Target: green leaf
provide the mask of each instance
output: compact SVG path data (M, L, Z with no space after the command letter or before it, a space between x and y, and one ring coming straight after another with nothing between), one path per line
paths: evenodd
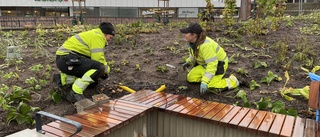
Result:
M250 107L250 103L251 102L247 101L243 103L243 107Z
M276 106L272 108L271 112L278 113L281 111L282 107L280 106Z
M271 106L271 102L269 101L271 101L270 97L266 98L266 99L263 97L262 96L259 102L255 102L256 106L257 109L260 110L265 110L266 108Z
M19 125L20 125L26 122L27 118L28 117L21 114L17 114L16 118L15 119Z
M248 102L247 98L246 97L246 91L242 90L239 90L237 94L236 93L236 97L240 97L243 101L244 102Z
M181 90L185 90L189 88L186 86L179 86L178 89Z
M289 108L287 112L287 115L295 116L295 118L298 114L298 112L293 108Z
M29 113L31 109L31 107L24 103L22 103L22 104L19 108L20 113L23 115L25 115Z
M51 98L52 96L52 98L55 103L59 103L63 100L62 99L61 95L56 93L57 92L52 93Z
M8 126L12 120L16 119L16 117L18 113L15 111L9 111L6 116L6 121Z
M249 87L250 87L250 90L254 90L256 87L260 87L260 86L255 80L251 80Z

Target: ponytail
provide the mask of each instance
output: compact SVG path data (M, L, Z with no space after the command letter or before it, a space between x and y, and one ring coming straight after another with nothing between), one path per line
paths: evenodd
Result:
M200 34L197 34L198 36L196 43L196 45L194 49L194 53L196 58L198 57L198 51L199 53L198 49L199 51L198 46L200 46L203 42L204 44L205 39L206 40L207 33L204 29Z

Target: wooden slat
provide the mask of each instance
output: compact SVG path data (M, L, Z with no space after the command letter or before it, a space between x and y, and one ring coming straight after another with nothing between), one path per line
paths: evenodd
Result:
M167 108L166 107L166 111L171 112L173 112L171 111L178 107L182 105L187 102L187 101L191 99L190 97L183 97L185 98L180 98L180 100L177 100L177 102Z
M150 95L143 97L130 100L130 101L140 103L145 101L149 99L153 99L154 97L158 98L156 97L160 94L156 92L151 92ZM144 104L143 102L142 104Z
M202 109L204 109L212 103L211 101L206 101L202 103L198 106L192 110L187 113L187 115L194 116L198 113L201 113L199 112L204 110Z
M124 100L118 100L116 101L111 101L108 103L112 104L116 105L114 106L119 105L126 106L132 108L139 109L137 110L145 111L150 108L152 108L152 106L142 104L134 102L132 102Z
M318 109L319 99L319 92L320 82L318 81L311 81L310 86L309 98L308 103L309 107L310 107L314 109Z
M306 125L305 129L304 134L305 137L315 137L316 135L316 130L317 128L315 126L315 120L310 119L306 119Z
M154 106L162 109L165 109L170 106L175 102L178 101L180 96L178 95L174 95L170 97L163 101L156 104L154 104Z
M173 110L173 112L177 112L181 114L185 114L190 111L195 107L201 104L202 101L198 99L194 98L193 98L189 100L183 104Z
M134 115L140 114L136 112L132 112L128 110L119 108L119 109L115 107L112 106L114 105L106 104L102 104L98 107L102 107L104 109L110 109L111 111L115 111L120 113L121 114L127 115L131 117L136 116Z
M83 125L82 126L82 131L80 132L84 132L92 135L97 135L95 134L101 133L101 131L94 128ZM66 128L72 129L76 130L77 129L73 126L60 121L55 121L55 123L58 123L61 127Z
M248 127L247 131L251 133L257 133L257 131L259 127L263 121L263 120L265 117L267 113L266 111L259 111L252 121Z
M65 136L70 136L72 133L67 132L60 129L55 128L47 125L43 125L42 128L43 131L48 132L55 135L60 136L67 137ZM75 137L79 137L77 134Z
M235 114L239 114L238 113L241 109L241 107L236 106L230 111L229 112L225 117L223 117L220 121L220 125L227 126L230 121L237 115Z
M219 104L218 102L210 102L210 104L209 104L202 110L198 112L194 115L196 118L201 118L201 119L209 112Z
M102 115L96 115L91 113L89 114L82 115L80 114L74 114L74 116L80 117L84 119L86 119L90 121L91 120L93 121L98 120L107 122L108 124L114 126L112 125L117 125L121 123L122 121L111 118L107 116L108 117L106 117Z
M247 130L247 128L255 117L258 112L258 110L252 109L250 109L250 110L247 114L239 124L239 126L238 124L240 130L243 131Z
M229 111L233 109L234 106L230 105L226 105L219 113L214 116L211 120L213 120L214 123L218 123L226 114L228 114Z
M262 122L258 130L258 134L263 135L267 135L269 131L269 130L271 127L274 120L276 116L274 113L268 112Z
M155 91L151 92L150 90L140 90L142 91L138 91L134 93L130 94L131 95L124 98L121 98L121 99L129 101L136 100L140 100L138 99L144 98L153 94L154 92Z
M282 137L291 137L294 126L294 120L295 120L293 116L291 116L287 115L283 125L282 128L280 135Z
M118 112L118 110L116 111L109 106L103 106L101 105L99 106L89 110L85 110L85 112L88 111L89 111L93 113L104 112L108 112L114 114L118 116L123 117L129 119L127 118L131 118L133 117L132 113L131 113L127 111L123 111L119 110ZM80 114L83 113L83 112L80 112Z
M83 119L79 117L71 115L67 116L66 117L66 118L76 121L80 123L84 126L85 126L96 129L97 131L102 132L107 131L112 127L106 122L98 120L94 121L90 121L86 119ZM97 132L96 134L98 134Z
M195 115L190 115L186 114L188 113L199 106L204 102L204 100L196 99L194 99L192 104L191 102L188 103L191 103L189 106L179 112L180 114L190 117L191 118Z
M241 108L241 109L235 117L234 115L234 118L230 121L228 126L233 128L237 128L238 125L250 110L249 108Z
M168 94L164 94L163 96L151 102L148 102L147 105L151 105L155 107L157 107L164 104L165 103L167 103L168 99L174 96L178 96L179 95Z
M79 114L83 115L87 114L91 114L100 115L105 117L109 117L120 121L125 121L129 119L131 117L123 117L120 115L117 114L119 113L113 113L117 111L98 111L95 109L91 109L93 110L88 110L80 112Z
M135 115L141 113L142 110L140 109L128 107L129 106L119 103L111 103L107 104L102 104L102 106L109 106L113 108L113 110L120 110L118 109L126 110L130 113L133 113Z
M158 108L166 109L170 107L176 103L177 102L186 98L187 97L181 96L179 95L178 97L173 99L174 100L168 101L168 103L162 105Z
M293 131L292 137L302 137L304 134L304 130L306 121L305 118L296 117L295 124Z
M49 123L46 125L57 128L64 131L71 133L74 133L76 131L76 127L72 126L71 125L67 126L69 124L63 124L56 122L53 122ZM87 130L83 129L82 130L82 131L78 133L77 134L77 135L82 136L94 136L94 134L91 134L85 131Z
M165 93L160 92L162 93L154 92L156 93L152 95L145 99L144 99L137 101L134 102L138 102L143 104L147 104L153 101L163 97L165 96Z
M279 136L280 134L281 129L284 122L286 116L282 114L276 114L275 120L274 120L272 125L269 131L269 135L267 136Z
M210 110L211 111L207 113L203 118L206 119L211 119L213 117L223 109L226 105L226 104L221 103L217 105L217 106Z

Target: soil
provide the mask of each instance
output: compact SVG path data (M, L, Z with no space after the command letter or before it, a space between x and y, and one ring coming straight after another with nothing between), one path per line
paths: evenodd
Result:
M168 87L162 92L176 94L229 104L235 104L242 105L242 100L234 97L239 89L247 91L247 98L251 104L251 108L255 108L254 102L258 101L263 97L270 97L272 102L279 100L285 103L286 108L293 108L298 111L298 116L302 117L313 118L315 114L308 112L308 100L301 96L297 96L295 101L288 101L280 95L279 90L284 86L285 80L284 74L285 70L289 70L290 79L286 87L298 88L302 88L310 84L306 73L299 68L303 66L310 70L315 66L319 65L319 57L315 56L313 66L305 66L303 61L293 61L290 66L286 65L296 52L296 45L301 44L302 38L305 38L304 44L310 46L315 53L319 53L320 49L314 47L320 45L319 36L302 34L299 30L300 27L305 26L309 22L304 22L296 21L294 27L289 27L281 26L278 31L271 31L266 35L262 35L257 37L248 35L241 34L239 38L232 38L224 34L221 28L208 32L208 36L216 40L225 50L229 58L237 56L233 62L229 64L226 76L234 73L241 80L249 81L254 80L258 82L261 86L251 91L248 87L241 86L237 89L227 91L220 93L207 93L203 95L199 95L199 84L190 83L186 82L186 76L187 72L182 69L181 64L184 58L188 56L187 46L178 28L163 27L158 33L138 34L118 45L115 43L116 39L110 42L105 51L105 55L108 62L115 61L111 66L111 72L107 80L101 80L98 86L89 88L84 92L87 98L98 93L103 93L113 99L118 98L129 93L118 88L117 85L121 84L129 87L137 91L144 89L156 90L160 85L164 84ZM54 73L58 73L55 63L55 51L71 34L67 33L63 33L63 37L58 37L57 34L48 33L46 36L47 46L45 46L48 56L41 56L39 52L35 52L35 47L29 45L21 49L23 64L17 65L11 65L7 67L1 67L1 77L10 72L17 72L20 78L12 81L0 78L0 82L9 86L16 85L26 88L28 85L24 83L24 80L33 76L39 79L40 76L29 70L29 67L39 64L52 66L53 71L49 73L51 78ZM49 91L54 88L54 84L51 83L32 94L32 100L29 104L34 107L38 107L42 110L60 116L69 115L77 112L73 104L65 100L60 103L55 103L50 98ZM7 135L28 128L35 128L35 125L30 125L24 124L20 125L13 121L8 125L6 125L6 111L0 108L0 136ZM282 50L273 46L279 41L284 41L287 45L287 56L283 62L277 62L276 59ZM271 71L284 79L278 82L274 81L269 85L260 82L261 78L267 76L268 71ZM268 66L267 68L253 68L253 62L258 60L266 62ZM258 40L263 41L264 45L257 47L250 45L251 40ZM28 30L27 38L33 41L35 37L35 30ZM172 65L176 68L166 67L168 72L162 72L159 66L166 66L166 64ZM238 68L243 68L248 71L247 76L244 76L238 72ZM14 31L12 39L24 32L22 31ZM244 47L248 47L249 50L240 49L237 45ZM0 64L5 64L4 58L0 58ZM44 118L44 123L49 122L49 119ZM222 41L223 38L227 38L229 42ZM4 35L1 40L4 41ZM186 89L182 88L185 85Z

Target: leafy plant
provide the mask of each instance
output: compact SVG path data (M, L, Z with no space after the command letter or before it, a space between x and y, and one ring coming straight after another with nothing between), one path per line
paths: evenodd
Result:
M286 86L290 78L287 70L285 73L285 75L286 81L283 87L280 91L281 96L285 98L286 100L291 101L296 99L287 95L288 94L290 94L296 96L302 95L303 96L307 99L309 99L309 90L310 92L309 86L307 86L303 88L299 88L295 89L290 87L291 88L287 88Z
M135 70L137 70L139 71L141 69L140 64L136 64L135 67L136 65Z
M56 103L61 103L62 99L62 96L59 94L54 90L50 90L50 93L49 91L51 99Z
M243 75L247 77L248 77L248 71L246 69L242 68L238 68L237 71L238 72Z
M262 67L267 68L268 66L266 62L255 61L253 66L254 66L255 69L258 68Z
M251 80L249 87L250 87L250 90L254 90L256 87L260 87L260 86L255 80Z
M241 106L246 107L250 107L250 102L247 100L246 91L242 90L239 90L236 95L235 97L238 97L242 99L243 103L243 105Z
M162 65L158 66L157 67L157 71L160 72L165 73L169 71L169 70L166 66Z
M31 107L26 104L27 103L22 102L21 101L17 107L10 107L8 111L8 114L6 116L6 121L8 126L12 120L14 120L19 124L27 123L30 124L35 124L35 121L32 119L31 114L36 111L38 111L41 109L37 107Z
M270 71L268 71L268 75L262 78L260 82L265 83L269 84L267 85L269 86L271 82L275 80L280 81L282 80L282 78Z

